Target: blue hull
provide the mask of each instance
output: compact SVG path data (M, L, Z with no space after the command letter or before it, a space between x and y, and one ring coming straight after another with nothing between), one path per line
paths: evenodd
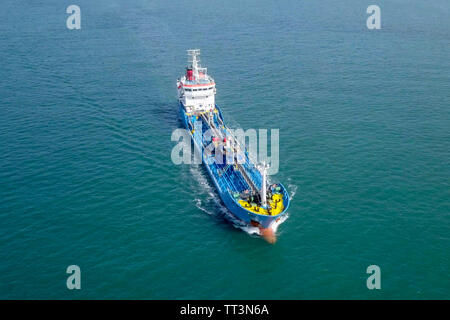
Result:
M203 163L210 177L213 182L220 197L223 203L234 216L245 223L258 226L262 228L269 228L274 221L279 219L286 214L288 209L290 200L287 191L283 185L279 184L283 197L284 208L282 212L276 215L267 215L254 213L240 206L232 194L232 190L235 185L224 177L219 173L220 169L211 159L204 159ZM193 123L195 116L187 115L182 104L180 102L180 116L186 129L188 129L197 151L202 155L202 132L196 132L192 133ZM250 175L253 182L259 187L261 186L261 177L259 173L255 168L247 157L243 166ZM217 116L223 122L223 118L220 109L216 106L218 111Z

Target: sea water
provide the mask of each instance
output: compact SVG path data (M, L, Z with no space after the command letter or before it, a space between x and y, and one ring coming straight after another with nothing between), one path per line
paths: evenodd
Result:
M0 12L0 277L0 298L81 299L301 299L319 298L398 299L450 298L449 256L450 196L450 25L448 1L268 1L182 1L106 0L41 1L3 0ZM230 222L211 181L202 166L174 165L171 160L171 132L179 127L176 80L186 68L186 49L201 48L203 63L217 82L217 101L230 127L280 129L279 173L269 179L282 182L293 196L287 220L278 227L276 245L267 244L250 228ZM368 5L375 4L381 8L381 29L369 30L366 25ZM81 9L81 29L68 30L66 8L73 3ZM369 265L379 265L381 272L381 290L369 290L366 285ZM81 290L67 290L68 265L81 267Z

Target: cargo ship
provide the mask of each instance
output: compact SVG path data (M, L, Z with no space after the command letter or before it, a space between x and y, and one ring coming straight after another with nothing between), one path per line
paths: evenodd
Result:
M177 80L177 88L179 104L180 117L192 140L197 153L201 155L201 159L223 203L233 216L245 224L259 228L260 235L270 242L275 242L275 234L273 226L285 216L289 207L290 199L288 192L281 183L269 184L267 177L267 165L263 163L258 164L251 160L252 158L244 144L226 124L221 109L215 104L216 86L214 79L207 72L207 68L201 67L199 63L200 49L188 50L188 63L185 74Z

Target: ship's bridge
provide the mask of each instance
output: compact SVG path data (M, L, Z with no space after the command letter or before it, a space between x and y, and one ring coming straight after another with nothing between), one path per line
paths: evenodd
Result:
M188 50L189 61L189 65L186 69L186 73L182 78L177 81L178 95L179 100L183 105L188 113L195 112L199 112L212 111L215 106L215 95L216 91L214 79L207 74L207 68L203 68L199 66L199 58L200 52L199 48L194 50Z

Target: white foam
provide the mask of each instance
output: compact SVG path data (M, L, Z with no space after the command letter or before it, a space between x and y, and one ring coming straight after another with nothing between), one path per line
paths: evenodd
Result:
M290 200L293 200L298 188L298 186L294 184L291 183L291 179L289 178L288 177L288 182L287 187L290 194Z

